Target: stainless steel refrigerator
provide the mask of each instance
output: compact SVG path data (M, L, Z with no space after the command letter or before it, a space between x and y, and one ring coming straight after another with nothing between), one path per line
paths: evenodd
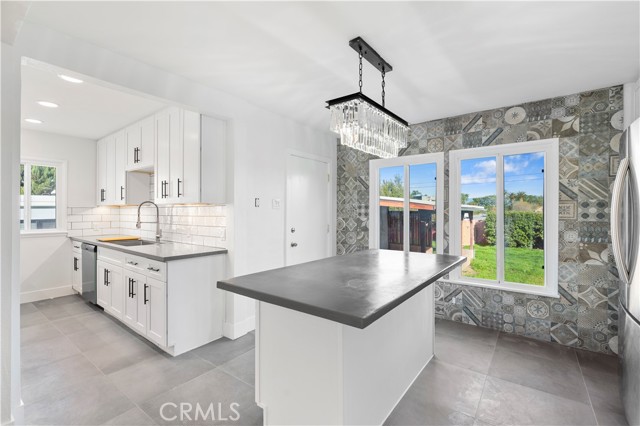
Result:
M620 163L613 188L611 207L611 233L612 247L620 282L619 354L621 363L621 394L627 419L630 425L640 425L640 251L640 119L638 119L623 133L620 143Z

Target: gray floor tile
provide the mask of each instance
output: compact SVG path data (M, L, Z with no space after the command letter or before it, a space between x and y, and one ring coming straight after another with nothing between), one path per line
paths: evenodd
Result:
M28 345L34 343L42 341L53 338L62 336L62 335L55 326L48 321L28 327L22 328L20 338L21 336L21 346L23 347Z
M139 426L156 425L156 423L145 413L139 407L135 407L122 414L104 423L104 425L131 426Z
M576 363L577 361L574 348L572 348L553 343L545 342L517 335L504 333L500 333L497 342L497 347L503 349L513 352L528 354L548 359L552 361L565 360L571 363Z
M217 366L221 365L254 348L255 346L255 336L251 334L247 334L235 340L231 340L225 337L219 339L215 341L194 350L195 354L212 363Z
M468 341L491 344L495 344L497 340L499 332L491 329L475 326L453 321L438 319L436 319L435 328L437 333L443 333L458 337Z
M230 374L248 384L255 387L255 348L241 355L222 365L221 368Z
M584 379L592 405L596 408L609 412L623 414L623 408L619 386L618 359L617 357L577 350L577 354Z
M24 303L20 305L20 314L23 315L29 314L31 313L38 312L38 310L36 306L32 303Z
M115 325L108 325L99 330L86 330L66 335L67 337L81 352L86 352L98 348L106 346L111 343L120 340L134 338L130 333Z
M91 377L102 375L102 373L82 355L78 354L58 361L41 366L22 370L22 399L27 404L35 402L45 397L51 393L55 393L65 389L82 383Z
M584 403L589 404L587 392L577 361L572 363L562 359L554 361L534 355L509 351L497 347L489 371L489 375L498 378Z
M602 426L629 426L626 418L623 412L614 412L603 409L598 407L594 407L595 414L599 425Z
M439 360L478 372L486 374L489 370L496 344L483 341L465 339L448 333L443 333L437 332L435 336L435 355Z
M26 424L77 425L98 425L132 408L134 404L129 400L104 376L96 376L79 385L60 391L50 393L47 397L35 403L26 405L24 411Z
M141 362L113 373L108 376L118 388L134 402L138 404L148 400L179 385L183 384L215 368L213 365L192 354L188 353L174 358L158 354Z
M488 376L478 410L477 417L480 421L494 425L596 425L596 420L590 405L582 403L495 378Z
M50 303L50 304L37 305L38 302L34 302L40 311L50 320L55 320L88 313L95 312L97 308L92 304L85 302L80 298L79 301L63 303L61 304ZM67 296L71 298L76 296Z
M27 313L20 316L20 324L21 328L24 328L39 324L45 323L49 321L44 315L41 311L36 311L34 312Z
M591 352L584 350L577 349L576 352L577 358L582 370L585 375L591 375L603 373L618 376L619 361L617 356L609 355Z
M31 302L39 309L46 308L54 306L63 306L71 304L80 303L84 303L84 301L79 295L73 294L75 295L70 295L61 297L46 299L34 302Z
M161 395L160 395L142 404L141 408L159 424L170 424L174 423L187 424L229 424L262 425L262 410L254 403L255 395L254 388L224 372L220 369L216 369ZM177 419L171 420L172 416L178 415L178 411L167 405L161 415L160 408L166 403L178 404L182 402L190 403L194 408L190 418ZM195 408L198 403L205 413L208 407L213 404L215 420L210 417L204 419L195 417ZM241 416L233 422L232 402L239 405L234 406ZM223 416L227 420L222 420Z
M78 354L78 349L63 335L53 338L34 342L22 348L21 353L21 363L23 369L28 369L41 366L53 362Z
M481 395L486 375L474 372L437 360L432 360L424 369L385 422L391 424L428 424L432 425L443 424L472 424Z
M132 336L123 336L122 338L112 341L107 345L98 347L84 352L84 355L105 374L110 374L146 360L160 353L160 349L155 349Z

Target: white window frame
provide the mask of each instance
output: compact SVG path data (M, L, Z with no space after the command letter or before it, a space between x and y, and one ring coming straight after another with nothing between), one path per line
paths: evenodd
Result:
M503 145L482 147L451 151L449 167L450 172L449 187L449 254L461 254L461 231L458 220L452 220L461 216L461 161L475 158L496 157L496 245L497 281L462 276L460 267L453 271L447 281L460 284L554 297L558 298L558 247L559 163L559 139L549 139ZM529 284L508 282L504 280L504 217L501 213L504 207L503 157L511 155L523 154L544 151L544 229L545 281L544 287Z
M23 157L19 163L25 167L24 198L24 219L25 229L21 230L21 236L27 236L54 235L67 234L67 160L54 160L29 157ZM39 166L56 167L56 228L35 230L30 229L31 203L31 165Z
M408 253L410 243L409 239L410 191L410 181L409 166L431 163L436 163L436 253L442 254L441 250L444 246L444 200L445 196L444 183L444 153L431 153L386 159L370 160L369 166L370 178L369 186L370 190L369 225L369 247L377 250L380 246L380 211L379 207L380 181L379 169L384 168L402 166L404 170L404 179L403 232L404 236L403 241L404 251Z

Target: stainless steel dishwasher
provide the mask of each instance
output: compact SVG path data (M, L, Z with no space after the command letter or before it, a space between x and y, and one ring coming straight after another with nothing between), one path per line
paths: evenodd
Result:
M83 243L81 244L82 251L82 297L86 300L94 304L97 303L97 247L94 245Z

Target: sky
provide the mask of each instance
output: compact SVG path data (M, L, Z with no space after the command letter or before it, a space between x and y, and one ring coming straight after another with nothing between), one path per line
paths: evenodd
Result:
M429 163L425 164L409 165L410 182L410 193L416 190L424 195L428 195L435 199L436 195L436 163ZM382 168L379 170L380 180L381 184L384 180L393 181L395 175L399 175L403 181L404 173L403 166L392 167Z

